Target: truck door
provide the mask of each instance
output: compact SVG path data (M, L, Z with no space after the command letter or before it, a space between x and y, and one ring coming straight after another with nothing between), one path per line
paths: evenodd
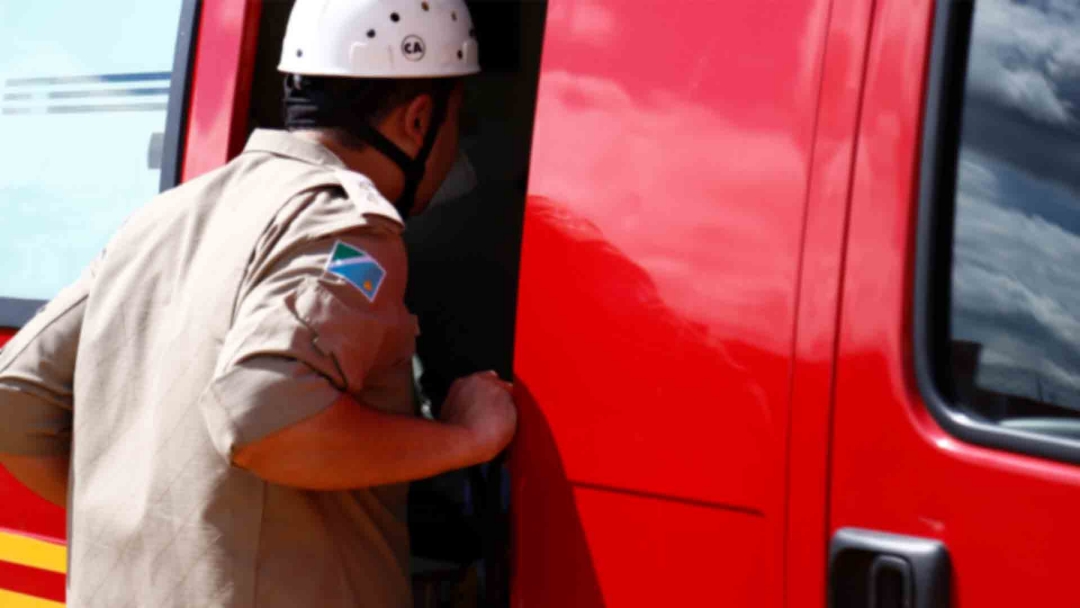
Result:
M703 2L558 0L548 6L521 266L515 368L521 423L512 458L515 606L782 606L787 434L800 257L829 2L802 0Z
M1075 513L1080 494L1080 195L1080 5L1073 2L878 0L874 16L855 169L843 292L832 430L829 512L831 597L834 606L1075 606L1074 565L1080 525Z

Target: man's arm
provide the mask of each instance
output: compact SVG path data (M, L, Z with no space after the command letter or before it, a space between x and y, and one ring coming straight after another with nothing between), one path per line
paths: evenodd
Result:
M327 409L306 420L239 449L234 453L233 462L271 483L313 490L343 490L414 481L490 460L506 447L513 435L516 424L516 415L508 387L493 374L485 373L462 379L453 387L444 407L444 423L384 413L344 395Z
M226 459L270 482L294 487L324 490L360 488L420 479L492 459L510 440L517 420L507 386L491 373L463 379L448 398L442 424L400 414L411 409L410 403L393 404L399 414L385 411L361 402L366 386L396 386L411 354L417 326L402 304L407 272L404 248L396 235L374 227L316 239L302 238L252 273L260 278L240 302L233 325L223 343L215 376L199 402L215 446ZM409 400L407 390L394 397Z
M75 362L86 304L101 257L75 282L60 293L0 350L0 440L0 464L19 481L41 497L60 506L66 506L71 439Z

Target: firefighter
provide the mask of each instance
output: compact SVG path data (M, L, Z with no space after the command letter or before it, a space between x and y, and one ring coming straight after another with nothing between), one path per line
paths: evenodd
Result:
M509 443L517 421L508 386L491 371L458 380L443 403L441 423L413 417L411 365L418 325L402 303L407 278L401 221L424 208L455 160L463 78L479 71L475 34L464 0L298 0L290 17L279 68L285 74L287 131L255 131L241 156L218 170L161 195L130 218L84 275L45 307L0 354L0 462L32 490L69 509L68 605L171 607L411 606L405 506L407 482L490 460Z

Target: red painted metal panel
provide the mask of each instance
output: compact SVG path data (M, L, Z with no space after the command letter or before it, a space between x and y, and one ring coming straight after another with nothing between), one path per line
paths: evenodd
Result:
M66 522L64 510L38 497L15 480L4 468L0 465L0 506L0 528L30 532L55 540L63 540L66 536ZM0 329L0 346L6 343L14 334L16 330ZM0 580L0 587L8 588L2 580Z
M66 536L66 523L65 510L35 495L0 466L0 507L0 527L35 534L54 541L62 541Z
M808 208L798 314L796 358L790 430L785 582L787 606L812 608L824 606L826 595L828 441L842 265L851 176L873 3L862 0L834 0L830 17Z
M830 512L830 527L855 526L943 539L952 555L954 606L965 608L989 606L1059 606L1072 604L1075 548L1080 544L1080 524L1074 509L1080 496L1080 468L966 444L950 437L938 427L921 402L911 368L911 296L918 149L924 80L934 2L930 0L880 0L876 12L856 164L846 265L836 392Z
M648 498L629 498L608 492L580 489L574 495L605 605L615 607L650 606L760 606L773 595L767 588L776 580L765 565L771 561L771 549L760 540L768 535L768 523L760 516L736 513ZM552 602L548 606L569 606L574 604Z
M578 486L567 480L543 416L527 392L519 386L517 395L523 432L515 442L512 466L526 473L513 476L515 500L513 511L514 541L516 554L513 606L572 606L579 608L610 606L759 606L778 596L772 549L765 541L770 523L762 513L721 510L709 505L699 505Z
M65 576L66 575L0 561L0 589L60 602L64 601L66 592L65 585Z
M66 536L66 519L64 510L38 497L12 477L4 468L0 465L0 529L30 533L44 540L62 543ZM0 589L62 602L65 595L65 575L0 561ZM0 329L0 348L16 333L12 329Z
M594 564L603 598L623 584L637 584L642 598L652 583L670 588L660 577L639 577L642 570L666 571L710 559L714 574L689 592L707 604L716 586L739 588L743 555L688 542L669 554L634 551L637 520L614 513L608 526L624 524L625 538L594 534L577 500L565 500L549 513L521 505L543 504L580 483L712 504L715 518L730 518L725 506L762 512L762 521L745 529L757 547L760 590L752 605L775 606L781 603L785 453L799 263L828 1L752 0L726 3L592 0L555 0L549 4L523 253L516 361L519 396L526 403L515 465L515 503L530 514L518 514L517 599L524 606L552 605L537 598L566 583L540 573L565 570L566 554ZM596 563L597 555L634 554L641 562Z
M253 76L252 64L257 42L258 21L262 5L261 0L208 0L203 4L192 76L192 87L182 177L185 181L219 167L240 151L247 130L250 89Z

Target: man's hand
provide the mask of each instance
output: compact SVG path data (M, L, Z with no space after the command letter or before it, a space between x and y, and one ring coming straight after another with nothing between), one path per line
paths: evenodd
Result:
M483 462L494 458L508 446L515 433L517 421L517 412L511 396L511 385L501 380L495 372L482 372L459 379L451 386L441 411L441 418L445 423L465 429L473 439Z

